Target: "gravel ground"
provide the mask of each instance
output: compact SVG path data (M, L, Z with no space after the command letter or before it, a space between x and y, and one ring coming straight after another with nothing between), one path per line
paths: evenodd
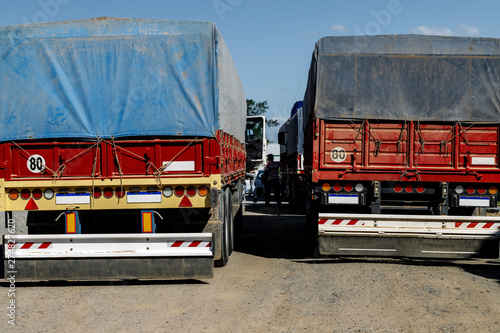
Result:
M500 332L500 263L486 260L462 261L433 261L378 259L334 259L313 257L314 247L305 241L304 217L295 215L287 208L266 207L258 203L246 205L245 210L243 234L227 267L215 269L215 279L203 281L149 282L134 281L91 283L80 282L23 284L16 284L16 327L8 324L9 286L3 283L0 292L4 314L0 323L0 332L129 332L133 331L150 332L373 332Z

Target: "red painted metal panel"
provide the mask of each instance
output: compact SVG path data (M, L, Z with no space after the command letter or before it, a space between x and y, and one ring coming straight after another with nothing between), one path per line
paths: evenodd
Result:
M306 155L306 165L311 168L313 181L338 179L353 180L421 181L476 182L487 182L500 183L499 152L499 125L465 125L458 123L421 123L417 121L397 121L393 122L363 121L348 122L344 121L316 120L310 136L306 136L306 147L312 147L312 152Z
M9 147L10 157L5 157L9 165L10 173L6 174L5 178L9 179L22 178L51 178L55 175L70 177L84 177L92 174L95 160L95 176L99 178L101 170L101 152L97 152L96 147L94 143L77 142L73 143L33 143L11 144L4 144L3 147Z
M139 177L150 176L166 163L173 161L169 166L163 170L162 175L167 177L186 176L194 176L219 174L231 181L244 175L246 159L244 145L231 135L218 131L216 138L207 138L168 140L161 139L141 140L128 140L92 142L37 142L5 143L0 146L0 155L5 157L0 169L6 180L39 179L49 179L54 177L62 179L88 179L94 174L95 178L117 178L121 175L128 177Z

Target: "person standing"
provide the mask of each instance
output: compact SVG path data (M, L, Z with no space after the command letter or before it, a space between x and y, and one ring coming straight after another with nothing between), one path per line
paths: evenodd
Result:
M281 166L279 162L274 162L274 157L271 153L266 157L268 157L268 162L265 168L263 176L265 188L265 205L268 206L270 202L271 189L273 191L274 195L279 206L281 205L281 196L279 176L280 166Z

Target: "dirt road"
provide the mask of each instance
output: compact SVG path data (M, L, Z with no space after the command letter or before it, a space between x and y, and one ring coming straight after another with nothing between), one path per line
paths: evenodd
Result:
M130 281L107 283L16 284L16 327L8 324L8 285L3 284L0 292L4 313L0 322L1 332L264 332L500 332L500 263L484 260L447 262L443 261L344 259L314 258L314 247L305 241L304 217L295 215L288 208L266 207L259 203L246 205L243 234L227 267L215 269L215 279L204 281L157 282Z

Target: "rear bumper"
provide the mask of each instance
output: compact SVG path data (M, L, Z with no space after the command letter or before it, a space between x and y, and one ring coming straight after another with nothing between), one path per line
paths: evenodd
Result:
M198 234L134 234L64 235L23 235L17 236L3 235L3 251L4 277L8 279L13 277L17 281L66 280L109 280L132 279L204 279L213 278L213 235L208 232Z
M405 215L349 214L319 214L318 224L319 236L319 250L321 255L355 256L407 257L424 258L446 258L450 259L469 258L499 258L500 218L496 217L441 216Z

